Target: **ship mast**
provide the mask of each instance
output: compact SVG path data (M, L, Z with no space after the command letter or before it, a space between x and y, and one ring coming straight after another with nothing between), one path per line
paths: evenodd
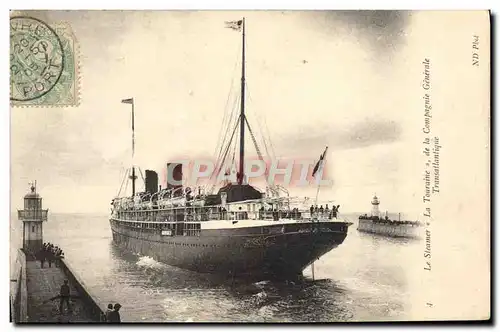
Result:
M135 122L134 107L134 101L133 97L128 99L123 99L121 102L125 104L129 104L131 105L132 117L132 121L131 125L132 129L132 173L129 178L130 179L132 180L132 197L135 196L135 182L137 178L135 174L134 156L135 152L135 130L134 126Z
M135 196L135 183L137 176L136 178L135 171L134 159L135 149L135 131L134 124L135 120L134 109L134 103L132 99L132 102L132 150L132 173L131 177L132 183L132 197Z
M240 158L238 183L240 186L243 182L244 176L244 147L245 139L244 141L245 129L245 18L243 18L242 23L242 66L241 89L241 95L240 118Z

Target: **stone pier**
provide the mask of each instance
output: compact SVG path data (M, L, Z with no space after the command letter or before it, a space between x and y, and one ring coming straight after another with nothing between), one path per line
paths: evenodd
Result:
M40 262L28 257L20 267L19 277L16 281L18 285L12 306L15 312L13 316L16 323L97 323L102 322L104 308L98 303L85 287L81 280L63 259L57 267L54 262L50 268L47 261L42 269ZM59 310L60 299L57 296L59 295L61 286L64 282L64 280L68 280L70 288L70 311L64 302L62 313ZM20 249L21 253L20 257L24 256ZM25 273L21 272L24 267Z

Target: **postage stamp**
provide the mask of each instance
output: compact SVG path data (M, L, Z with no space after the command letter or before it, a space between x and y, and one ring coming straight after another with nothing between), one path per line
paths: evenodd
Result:
M78 59L78 44L69 24L63 22L50 24L36 18L24 16L15 16L10 18L10 97L11 105L16 107L37 106L61 107L66 106L78 106L79 102Z

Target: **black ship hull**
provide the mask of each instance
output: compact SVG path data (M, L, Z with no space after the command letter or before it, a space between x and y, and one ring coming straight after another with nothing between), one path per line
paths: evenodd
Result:
M199 236L170 236L162 235L161 230L153 229L140 229L133 227L131 223L110 219L114 243L120 247L137 254L151 257L158 261L174 266L198 272L240 277L261 276L271 278L285 278L301 276L303 269L320 257L342 243L347 235L348 224L344 222L308 222L279 224L231 229L202 229Z

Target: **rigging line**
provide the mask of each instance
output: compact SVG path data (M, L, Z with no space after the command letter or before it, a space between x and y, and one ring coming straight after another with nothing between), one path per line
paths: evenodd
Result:
M223 145L224 142L227 137L227 131L228 131L226 126L230 123L233 116L234 110L234 100L230 112L228 108L229 102L229 101L231 97L233 82L230 84L232 85L229 93L228 96L224 110L224 116L222 120L220 128L216 147L215 146L213 157L215 157L219 148L220 145ZM223 132L224 132L224 137L222 137ZM226 128L225 133L224 131L225 127Z
M223 138L222 136L221 138L223 139L218 139L216 148L214 152L214 156L213 157L217 160L219 159L222 153L225 143L227 139L228 133L230 129L229 124L231 123L234 111L235 103L233 99L233 103L229 117L226 116L224 123L221 124L221 130L225 129ZM216 152L219 151L218 153Z
M124 172L124 168L120 168L119 173L119 177L121 180L121 184L118 191L116 195L116 197L119 197L124 181L124 177L122 177L122 173Z
M220 171L224 164L224 162L227 156L229 149L231 145L232 144L228 144L221 163L218 168L218 171L214 174L219 174ZM231 136L230 143L231 143L234 137L235 132L238 127L238 125L236 125L233 130L233 132ZM239 120L239 117L238 118Z
M214 173L216 176L213 180L215 181L214 182L211 187L210 193L212 192L215 187L218 176L223 166L224 166L224 162L226 158L228 153L231 146L232 141L234 137L236 130L239 126L238 127L239 121L239 116L234 127L233 132L230 138L229 144L227 145L226 150L223 157L221 162L217 169L218 170Z
M236 75L235 74L237 66L239 63L239 45L236 53L236 57L237 59L233 68L232 75L231 83L228 95L224 109L224 114L220 129L218 138L217 142L221 142L220 141L224 127L225 122L227 118L228 113L227 109L231 95L232 90L233 92L234 84L234 79ZM214 152L214 157L217 152L218 148L218 145L217 145Z
M241 97L239 94L237 94L233 102L232 110L231 115L227 124L227 130L228 134L233 125L234 123L240 115L239 112L239 105Z
M219 153L217 157L217 161L219 160L221 156L228 139L228 135L232 126L233 118L237 112L235 112L236 107L237 109L237 104L239 100L238 96L234 99L231 114L226 125L226 130L223 141L221 142L220 143L220 148Z
M276 154L274 149L273 142L272 142L269 129L267 125L267 122L264 118L264 122L266 130L268 135L269 141L269 143L271 147L271 151L273 155L273 158L275 158Z
M258 119L259 130L263 138L264 147L266 151L266 154L272 158L275 159L275 157L274 153L270 153L268 146L268 145L267 141L271 139L270 138L268 139L265 138L265 134L262 128L262 126L259 120Z
M272 148L272 155L269 151L269 150L267 142L268 140L270 145L272 143L269 132L268 130L268 138L266 138L265 132L264 132L261 120L259 116L256 111L252 111L255 115L259 128L260 134L261 132L262 139L266 153L269 157L274 158L275 158L274 148L273 150ZM248 84L246 84L246 85L248 96L249 101L253 101L249 90Z
M215 148L213 157L218 159L220 156L222 152L229 130L229 123L230 123L233 116L234 110L234 101L233 99L233 104L231 108L231 111L225 110L225 116L222 123L221 124L221 129L217 143L216 148ZM224 135L222 138L222 133L224 130ZM227 114L230 113L229 115ZM216 152L219 151L218 153Z
M259 159L263 160L262 154L261 153L254 135L252 130L247 119L245 117L245 122L248 128L251 135L252 140L256 149L256 151L259 157Z
M245 121L246 123L250 133L259 158L262 161L264 161L256 140L252 130L247 119L245 117ZM265 178L267 183L269 184L268 174L268 170L266 166L265 171Z
M221 163L219 168L221 171L224 166L225 161L226 161L232 147L233 149L233 158L234 160L234 155L237 144L238 137L233 143L234 134L235 134L237 129L239 126L239 121L237 121L234 127L233 133L231 137L231 139L228 145L225 153L221 161Z
M222 153L226 145L226 142L228 138L228 134L233 123L232 118L237 114L238 114L235 110L240 99L240 96L237 96L234 101L232 110L231 115L227 124L226 132L224 136L224 140L221 142L220 149L219 153L216 160L216 164L220 159L222 155ZM240 119L239 118L239 114L238 117L236 120Z
M124 187L125 196L127 191L127 190L129 182L130 181L126 181L125 184L125 189ZM127 169L126 177L127 179L129 178L130 170L131 169Z
M138 167L138 169L144 184L145 186L145 179L142 172L142 169Z
M269 150L266 137L265 136L264 132L263 132L261 123L258 117L259 116L256 116L258 127L259 125L259 131L260 131L263 143L267 156L269 156L271 158L275 158L275 156L269 152Z
M235 160L235 155L237 146L239 146L240 139L239 135L236 139L236 140L233 145L232 157L231 161L232 161L233 164Z
M128 176L128 169L129 168L125 169L124 176L122 180L120 188L117 194L117 197L119 197L121 193L121 191L123 187L123 185Z
M267 122L264 117L263 121L265 125L266 132L265 134L264 130L261 128L265 127L261 125L261 120L257 113L254 111L258 123L260 127L259 128L261 132L263 139L264 143L266 146L266 153L271 156L271 155L267 150L267 146L266 141L269 141L269 145L271 146L272 158L275 158L275 152L270 133L269 129L267 125ZM251 99L250 91L249 90L248 83L246 84L249 96L249 99ZM266 134L267 132L267 137L266 139Z

